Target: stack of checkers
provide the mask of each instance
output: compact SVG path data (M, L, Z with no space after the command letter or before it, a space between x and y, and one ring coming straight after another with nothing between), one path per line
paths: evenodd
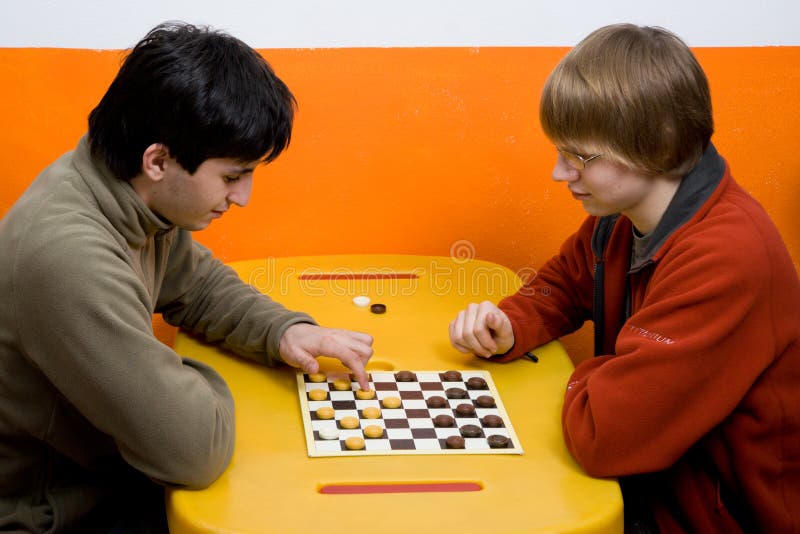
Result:
M343 373L298 374L298 386L306 434L309 456L325 456L371 454L443 454L462 453L519 454L523 452L488 372L484 371L422 371L370 372L370 391L361 391L352 377Z

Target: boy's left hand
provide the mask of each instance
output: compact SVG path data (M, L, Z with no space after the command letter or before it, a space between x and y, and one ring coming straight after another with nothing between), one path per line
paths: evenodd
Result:
M315 373L319 371L319 364L315 358L319 356L327 356L339 359L347 368L351 370L362 390L369 390L369 384L365 365L373 353L372 344L374 339L368 334L339 329L326 328L306 323L298 323L287 328L282 337L279 346L279 352L284 362L294 367L299 368L308 373Z

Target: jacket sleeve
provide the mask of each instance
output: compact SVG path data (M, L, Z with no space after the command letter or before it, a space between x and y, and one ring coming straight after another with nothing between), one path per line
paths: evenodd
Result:
M231 393L223 380L214 370L199 362L183 359L153 336L149 292L131 266L129 257L102 229L87 225L60 228L49 237L28 240L27 247L18 251L14 268L15 314L22 350L73 407L96 428L113 438L121 454L128 463L151 478L163 483L197 488L207 486L223 472L231 457L234 440L234 407ZM43 429L43 439L47 440L47 429Z
M575 331L591 316L591 297L593 280L592 265L591 236L596 221L596 217L588 217L578 231L565 241L557 255L549 260L517 293L502 300L498 305L508 316L513 327L515 345L507 354L495 357L496 361L508 361L519 357L538 346Z
M753 226L717 226L710 222L692 226L667 250L654 269L641 302L618 335L615 356L601 356L579 363L568 384L562 415L563 431L568 449L590 476L618 476L663 470L676 462L686 451L731 414L776 355L771 295L778 291L766 239ZM736 236L736 246L719 236Z
M175 242L171 248L170 257L156 308L168 323L202 335L210 342L218 342L223 347L249 359L272 365L280 363L279 344L284 331L293 324L302 323L317 324L308 314L291 311L242 281L233 269L221 263L209 250L192 239L189 232L178 229Z

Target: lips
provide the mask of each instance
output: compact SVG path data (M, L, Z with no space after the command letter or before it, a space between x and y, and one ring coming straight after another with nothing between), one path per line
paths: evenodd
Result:
M574 198L578 200L583 200L588 199L591 195L587 193L583 193L575 191L574 191L570 189L570 191L573 197Z

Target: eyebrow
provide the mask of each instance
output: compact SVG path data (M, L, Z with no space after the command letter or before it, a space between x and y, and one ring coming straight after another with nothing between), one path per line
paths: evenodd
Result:
M231 174L244 174L251 173L255 171L255 166L251 167L235 167L231 169L230 168L227 172Z

